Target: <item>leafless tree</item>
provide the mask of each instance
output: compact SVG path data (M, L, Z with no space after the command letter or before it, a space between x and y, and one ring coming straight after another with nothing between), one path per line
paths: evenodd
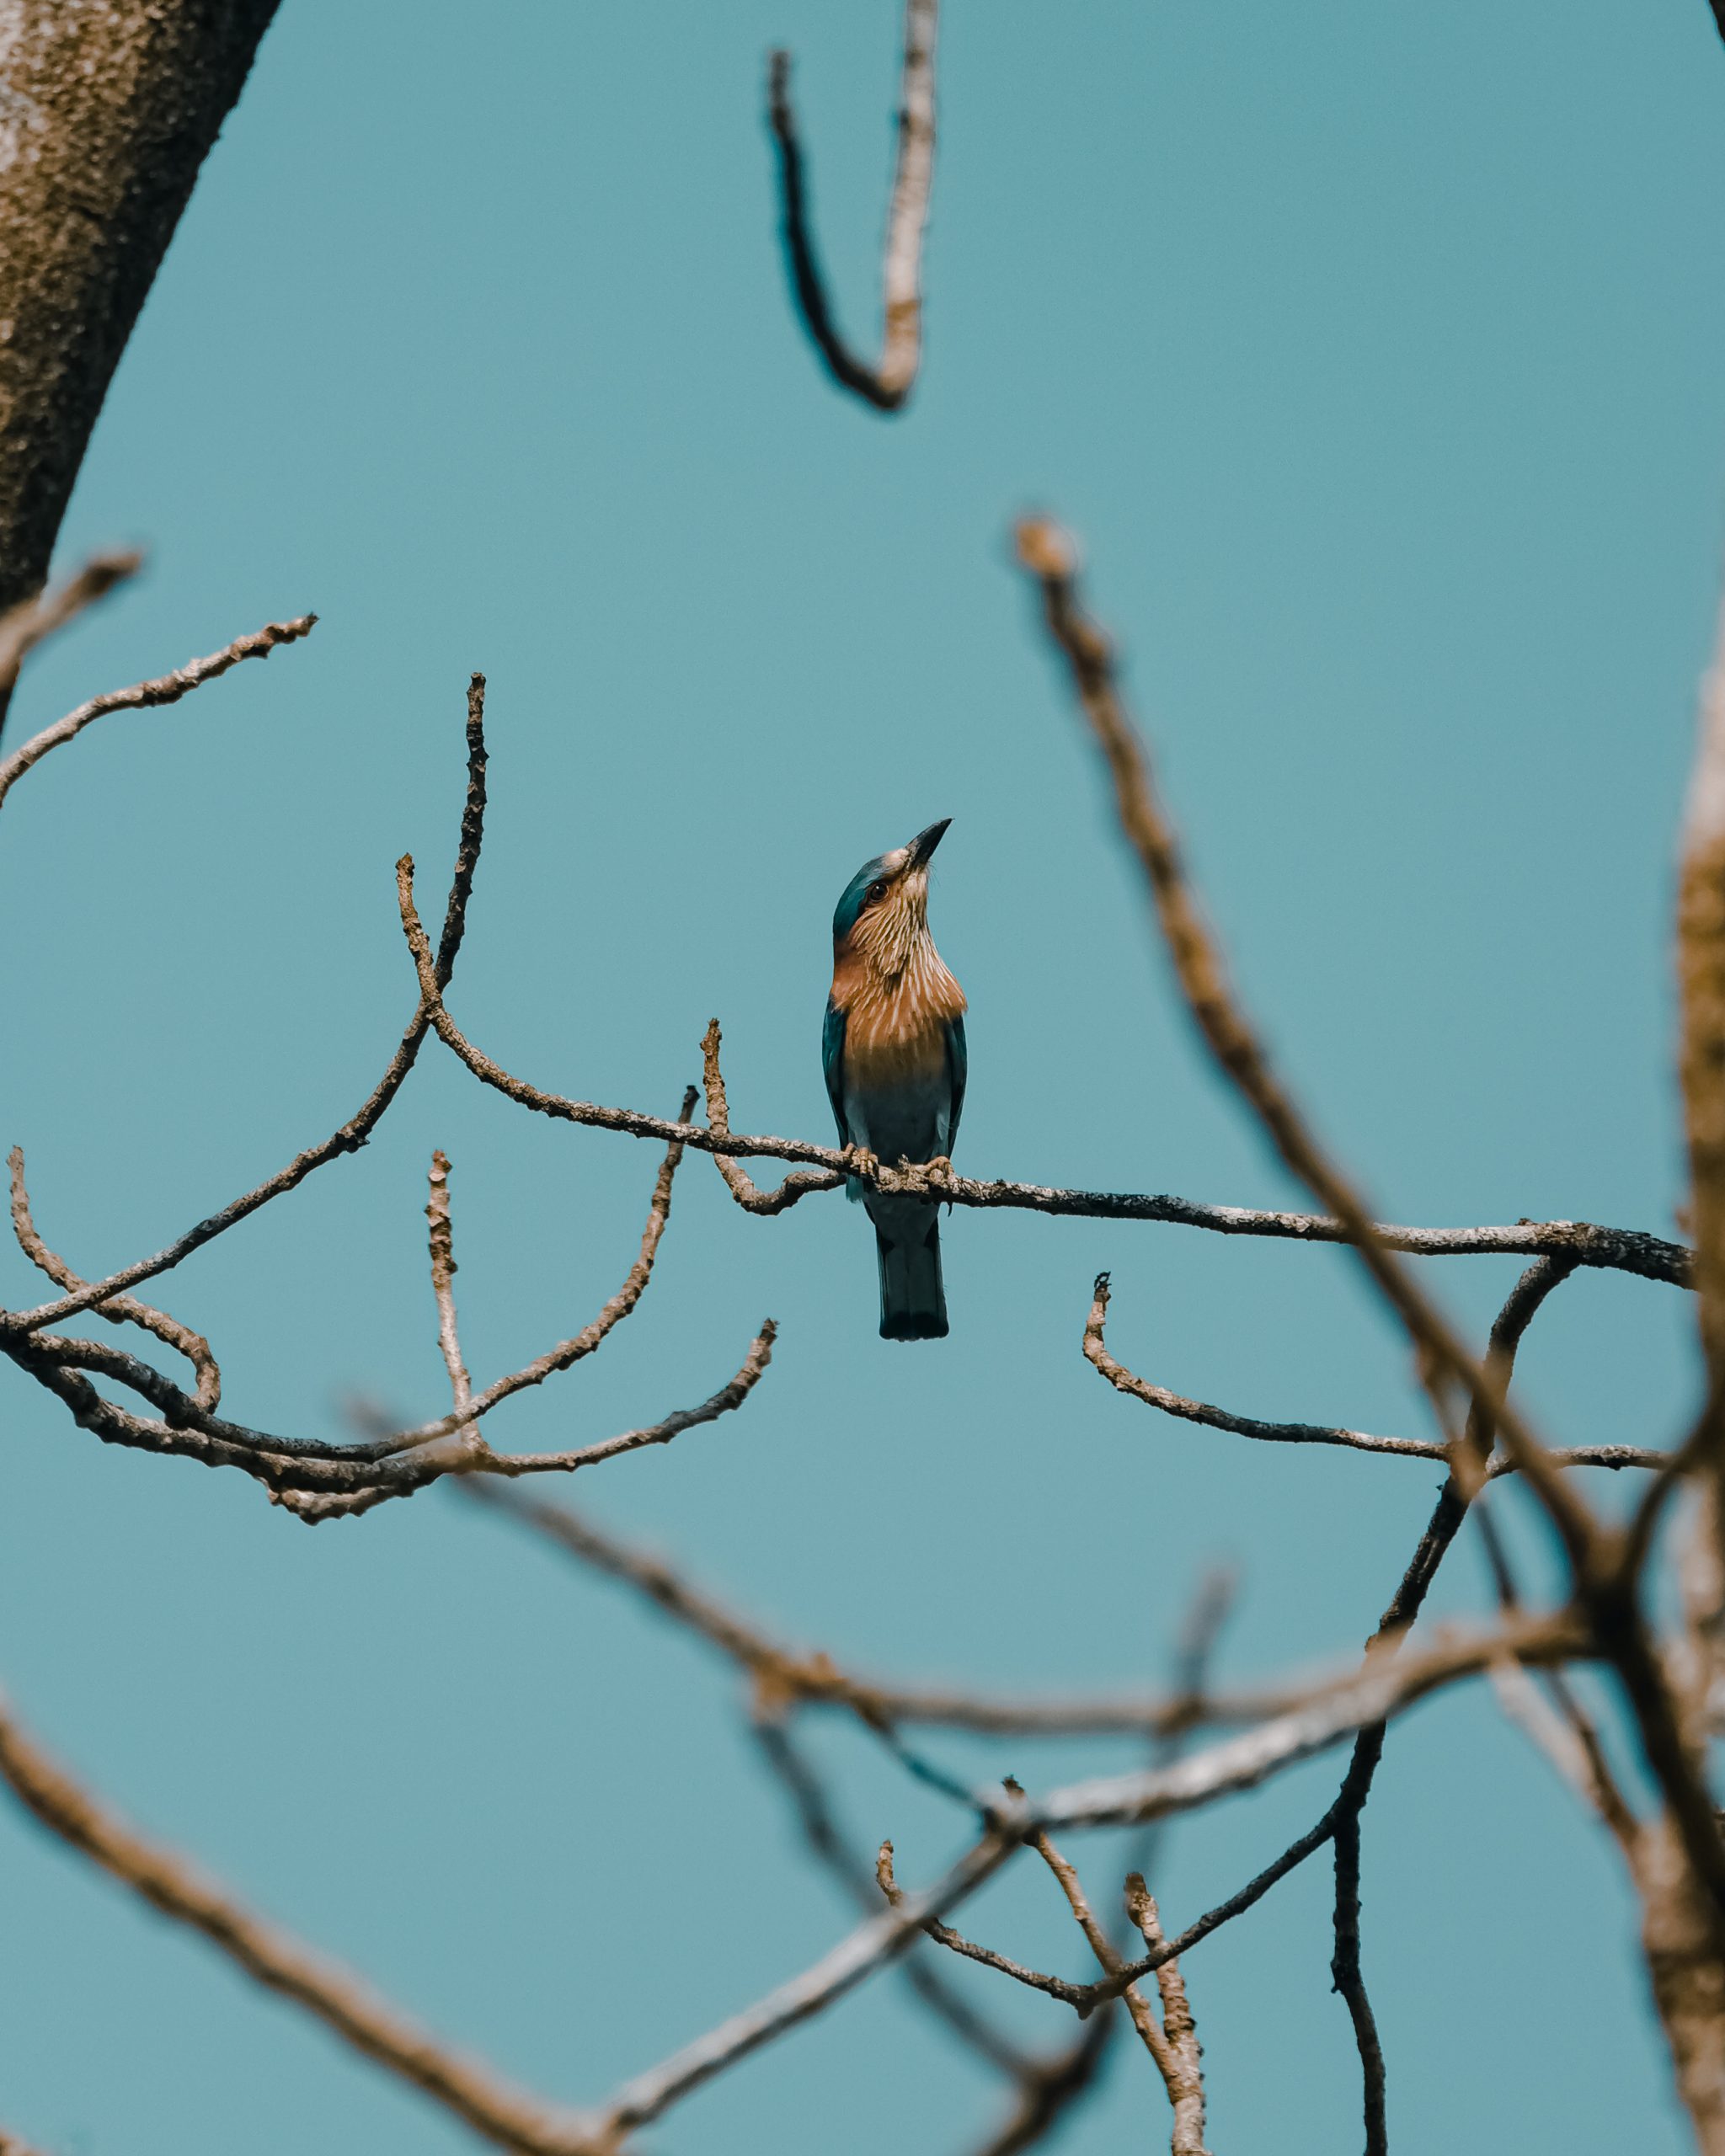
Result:
M398 864L405 1028L375 1088L341 1127L156 1251L93 1281L53 1247L32 1214L22 1150L11 1154L12 1219L19 1246L56 1291L33 1308L0 1312L0 1353L96 1440L249 1475L274 1504L308 1524L358 1516L443 1481L655 1608L745 1677L750 1729L815 1855L857 1903L858 1925L800 1975L581 2109L555 2105L427 2031L344 1969L136 1829L50 1758L10 1709L0 1709L0 1777L46 1830L499 2148L558 2156L615 2151L694 2089L895 1964L923 2008L999 2074L1005 2108L977 2147L998 2153L1042 2143L1092 2088L1108 2046L1128 2031L1150 2055L1176 2156L1203 2156L1206 2104L1190 1975L1198 1948L1322 1851L1333 1867L1332 1969L1359 2053L1365 2148L1387 2150L1386 2066L1363 1973L1359 1878L1364 1820L1391 1721L1422 1697L1481 1678L1616 1845L1640 1905L1647 1973L1698 2148L1725 2156L1725 1844L1707 1766L1725 1698L1725 637L1705 695L1677 927L1695 1246L1570 1219L1444 1229L1386 1225L1283 1084L1226 976L1103 631L1084 608L1073 542L1039 516L1017 526L1017 556L1059 670L1100 760L1183 1007L1220 1074L1317 1210L1271 1213L1181 1198L982 1179L732 1128L716 1021L702 1041L704 1116L692 1086L677 1118L566 1097L505 1069L461 1026L450 1005L485 836L485 682L467 689L466 791L441 926L425 926L414 862ZM1108 1277L1095 1281L1081 1351L1108 1384L1156 1412L1263 1443L1323 1445L1442 1465L1441 1493L1360 1659L1326 1678L1228 1692L1209 1676L1226 1587L1207 1583L1160 1695L964 1692L854 1668L771 1635L692 1576L508 1481L582 1471L740 1411L769 1368L776 1329L767 1319L709 1398L575 1451L498 1451L490 1434L512 1398L595 1354L646 1295L688 1155L708 1155L743 1210L774 1216L852 1177L961 1207L1165 1223L1193 1231L1347 1246L1407 1340L1432 1415L1427 1437L1257 1419L1183 1396L1124 1367L1107 1347ZM474 1384L459 1338L450 1162L434 1155L428 1182L428 1264L451 1407L434 1420L328 1442L232 1420L211 1342L136 1291L364 1144L430 1038L525 1113L649 1140L664 1148L638 1249L592 1320L520 1368ZM29 650L133 572L131 558L105 557L44 592L45 558L104 387L210 140L237 92L271 8L163 0L83 13L19 0L1 12L0 68L42 154L0 175L10 312L28 328L0 349L1 684L9 687ZM1690 1428L1670 1444L1553 1445L1510 1394L1517 1348L1546 1299L1582 1268L1629 1273L1695 1294L1708 1380ZM884 411L903 403L920 362L920 241L932 177L936 0L908 0L899 175L888 227L885 347L876 367L856 360L835 331L814 256L783 56L770 77L792 286L816 349L837 380ZM1097 1828L1156 1826L1334 1749L1346 1751L1334 1797L1309 1828L1218 1905L1170 1929L1137 1864L1087 1884L1070 1851ZM940 1877L903 1886L889 1842L863 1860L800 1736L816 1716L844 1716L972 1823L969 1847ZM919 1751L926 1728L1146 1739L1148 1765L1044 1789L964 1785ZM954 1926L964 1901L1004 1867L1040 1864L1079 1928L1091 1972L1076 1978L1034 1968ZM35 766L104 717L169 703L310 633L310 616L269 624L170 674L90 700L0 760L0 807ZM1529 1486L1564 1556L1562 1589L1547 1607L1528 1607L1493 1531L1486 1492L1509 1474ZM1461 1337L1427 1291L1418 1259L1508 1252L1529 1262L1481 1348ZM1470 1520L1487 1540L1499 1607L1471 1628L1417 1629L1435 1573ZM1047 2049L1028 2049L949 1980L960 1959L1044 1998L1065 2024ZM1642 1486L1623 1523L1593 1505L1570 1469L1629 1470ZM131 1329L180 1359L180 1380L122 1344ZM1569 1675L1593 1671L1615 1725L1609 1734ZM65 219L68 171L86 160L87 215ZM1626 1740L1642 1769L1632 1788L1610 1762ZM762 1188L745 1164L766 1161L787 1171Z

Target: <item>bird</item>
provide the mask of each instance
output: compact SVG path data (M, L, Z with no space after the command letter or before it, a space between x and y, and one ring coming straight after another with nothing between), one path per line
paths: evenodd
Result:
M869 861L852 878L839 900L833 920L834 971L823 1031L823 1070L841 1144L864 1166L921 1163L949 1173L967 1078L964 995L936 949L927 925L928 864L952 819L929 825L905 846ZM880 1337L893 1342L945 1337L949 1331L941 1269L937 1201L884 1193L853 1175L847 1194L863 1203L876 1229L880 1286Z

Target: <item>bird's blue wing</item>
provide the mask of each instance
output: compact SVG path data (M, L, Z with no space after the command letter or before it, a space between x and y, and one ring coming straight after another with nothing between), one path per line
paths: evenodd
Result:
M851 1143L844 1112L844 1049L847 1014L830 1000L826 1007L822 1040L822 1059L826 1086L838 1130L841 1147Z
M948 1022L945 1027L950 1092L947 1139L948 1154L955 1142L964 1097L968 1069L967 1049L964 1019L962 1014Z

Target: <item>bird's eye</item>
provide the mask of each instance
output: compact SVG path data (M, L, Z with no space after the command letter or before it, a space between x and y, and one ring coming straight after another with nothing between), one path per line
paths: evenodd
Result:
M881 879L874 882L869 886L865 896L865 904L873 905L879 902L886 894L888 888L887 881Z

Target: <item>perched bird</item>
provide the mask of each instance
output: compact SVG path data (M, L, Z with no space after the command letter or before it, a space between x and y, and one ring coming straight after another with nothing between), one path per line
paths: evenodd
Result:
M823 1033L823 1063L841 1141L891 1168L904 1161L948 1168L966 1086L965 996L936 951L927 919L927 866L950 819L932 825L904 846L868 862L850 882L833 916L834 972ZM940 1262L937 1202L883 1193L852 1177L848 1195L863 1202L877 1230L881 1299L880 1335L894 1341L942 1337L948 1331Z

